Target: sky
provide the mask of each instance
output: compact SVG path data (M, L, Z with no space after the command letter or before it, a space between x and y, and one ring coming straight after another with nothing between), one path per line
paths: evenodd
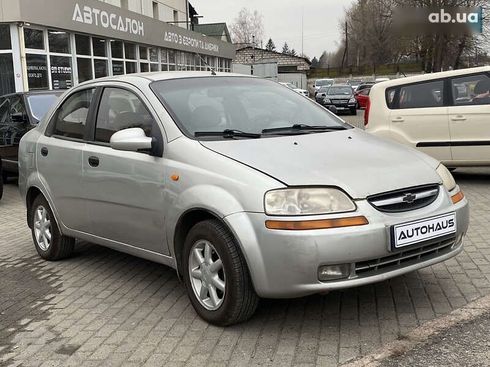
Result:
M241 9L245 7L252 11L256 10L263 15L264 29L264 46L268 39L272 38L278 51L282 50L284 42L288 43L290 49L294 48L299 54L301 51L301 44L302 12L304 16L304 53L312 59L315 55L318 59L324 50L328 52L336 50L341 34L339 27L339 23L344 14L344 9L356 0L228 0L224 1L208 0L189 0L199 14L204 17L198 20L202 23L226 22L229 26L233 22Z

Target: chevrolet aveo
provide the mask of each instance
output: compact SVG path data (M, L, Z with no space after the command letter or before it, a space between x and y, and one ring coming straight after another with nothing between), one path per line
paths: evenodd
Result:
M171 72L121 76L84 83L66 93L38 127L25 135L20 144L20 189L27 207L27 219L36 249L43 259L56 260L69 256L78 238L174 267L183 279L193 306L202 318L214 324L227 325L246 320L254 313L260 297L277 298L296 297L377 282L446 260L460 252L468 225L468 203L462 192L447 169L432 158L417 151L367 134L345 123L321 106L272 81L226 73L215 75L205 72Z

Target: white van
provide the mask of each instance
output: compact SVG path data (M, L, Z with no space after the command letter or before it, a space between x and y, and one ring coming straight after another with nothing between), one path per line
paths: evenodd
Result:
M415 147L441 161L448 167L490 165L490 66L473 68L428 74L383 82L373 86L370 93L370 99L365 114L365 125L368 132Z

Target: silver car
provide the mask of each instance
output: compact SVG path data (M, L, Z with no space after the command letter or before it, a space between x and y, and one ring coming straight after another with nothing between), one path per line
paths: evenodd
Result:
M69 256L77 238L172 266L183 279L193 306L202 318L214 324L227 325L246 320L254 313L260 297L277 298L296 297L377 282L449 259L461 251L469 220L467 200L447 169L435 160L414 150L367 134L345 123L321 106L272 81L226 73L215 75L205 72L168 72L116 77L87 82L67 92L37 128L24 135L20 145L20 190L27 207L27 218L36 250L43 259L56 260Z

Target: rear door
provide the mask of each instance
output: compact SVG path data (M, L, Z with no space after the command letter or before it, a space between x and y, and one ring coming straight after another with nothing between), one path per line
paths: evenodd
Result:
M82 158L87 132L87 121L92 117L92 103L95 93L94 87L77 91L66 98L51 119L45 134L39 138L36 149L36 157L38 170L43 181L53 202L59 218L66 227L88 233L89 228L87 220L85 201L86 191L82 184Z
M451 79L452 102L449 108L449 118L451 137L452 160L470 163L481 163L490 162L490 76L486 73L480 73L467 76L463 76Z
M396 88L388 89L388 96L387 101L390 108L390 120L392 136L397 140L407 143L430 155L439 160L444 161L451 160L450 135L446 103L444 91L444 80L436 80L404 85Z
M136 89L128 86L108 86L103 89L90 143L85 147L82 160L83 170L83 187L88 196L86 204L91 223L91 233L96 236L158 253L169 253L164 246L164 219L165 167L161 152L153 155L149 153L115 150L110 147L110 138L115 132L132 127L141 127L147 135L163 142L163 134L149 105Z

